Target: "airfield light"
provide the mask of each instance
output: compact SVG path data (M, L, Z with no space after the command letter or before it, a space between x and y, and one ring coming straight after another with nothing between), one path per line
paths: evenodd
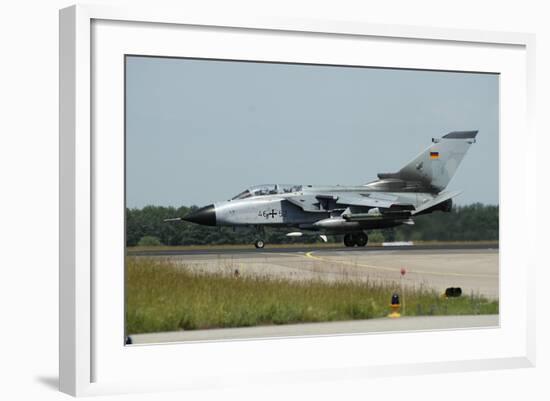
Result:
M393 293L392 296L391 301L391 305L398 305L400 304L399 299L399 295L397 293Z
M400 306L399 294L395 292L392 295L391 299L391 303L390 305L391 311L388 317L393 318L398 318L401 316L399 312Z

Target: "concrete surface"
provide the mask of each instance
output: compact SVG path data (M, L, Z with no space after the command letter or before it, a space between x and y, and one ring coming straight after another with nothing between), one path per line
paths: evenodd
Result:
M204 253L200 252L180 254L169 256L154 256L154 258L168 258L183 269L213 273L220 272L230 274L238 270L240 275L255 275L296 280L316 279L330 281L353 280L373 280L394 283L398 289L403 279L403 285L410 287L424 286L433 288L442 293L449 287L462 287L463 294L478 293L492 299L499 299L499 254L497 249L394 249L356 250L352 251L340 248L336 250L261 252ZM403 267L407 273L402 277L400 271Z
M214 329L204 330L181 331L131 335L132 340L134 345L178 342L227 340L303 336L350 334L385 332L416 331L467 328L482 328L499 327L499 315L467 315L465 316L431 316L391 318L319 323L310 323L287 325L261 326L241 328Z

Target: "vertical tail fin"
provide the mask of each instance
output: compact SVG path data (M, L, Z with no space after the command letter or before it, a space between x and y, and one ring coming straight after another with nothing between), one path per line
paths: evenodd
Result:
M422 183L422 185L437 191L443 190L448 184L454 175L470 146L475 140L478 131L458 131L449 133L438 139L432 139L432 144L396 173L390 174L379 174L379 179L390 178L394 178L406 181Z

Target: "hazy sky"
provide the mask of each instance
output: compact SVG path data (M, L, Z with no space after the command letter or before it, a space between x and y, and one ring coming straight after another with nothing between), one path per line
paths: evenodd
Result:
M476 202L499 204L498 75L480 74L220 61L138 57L127 57L126 72L126 119L127 207L160 206L203 205L230 198L251 185L269 183L326 184L359 185L376 179L377 172L395 172L430 144L432 138L457 130L478 130L477 143L472 146L447 189L465 191L454 200L458 205Z

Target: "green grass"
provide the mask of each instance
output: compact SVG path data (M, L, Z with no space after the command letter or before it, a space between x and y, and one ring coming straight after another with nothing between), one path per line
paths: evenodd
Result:
M249 276L234 277L231 273L207 274L190 272L174 265L167 260L128 257L126 275L126 332L132 334L167 331L202 329L296 323L337 321L383 317L389 313L390 298L394 288L398 288L398 283L356 282L350 280L336 283L331 283L318 280L298 281ZM426 288L414 288L406 291L406 315L439 315L498 314L498 301L490 301L478 295L471 295L446 299L433 290Z

